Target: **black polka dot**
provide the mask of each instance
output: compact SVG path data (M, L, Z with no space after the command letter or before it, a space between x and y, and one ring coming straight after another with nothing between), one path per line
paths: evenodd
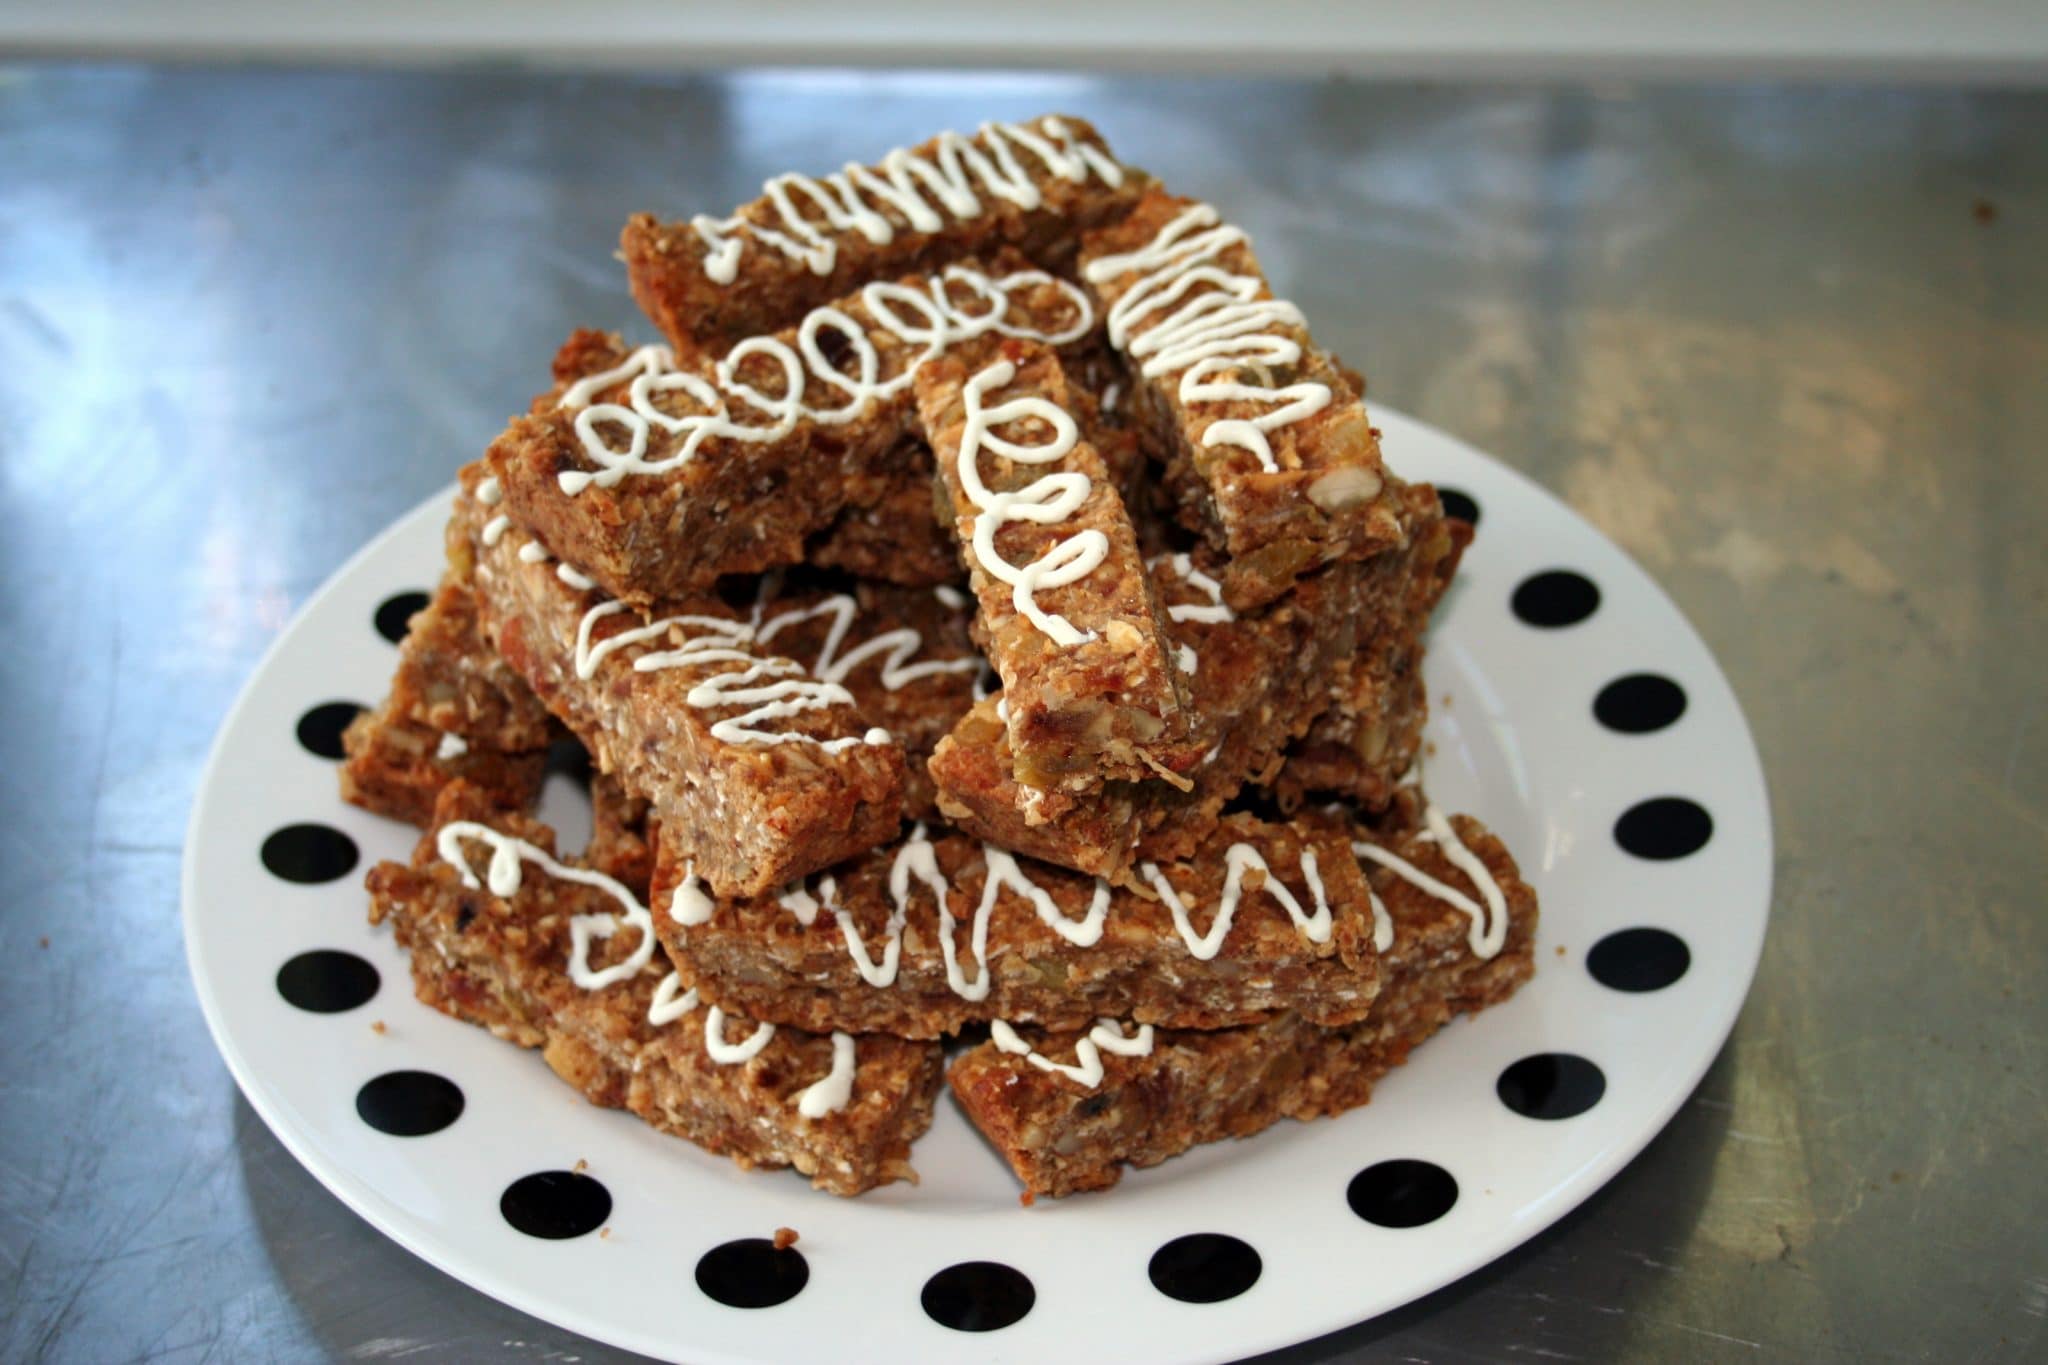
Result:
M364 708L357 703L336 701L321 704L310 709L299 720L296 730L298 740L305 749L322 758L340 761L344 756L342 733Z
M429 596L423 591L409 591L393 595L380 604L374 615L374 623L379 635L396 644L404 639L410 618L428 605Z
M772 1307L789 1301L805 1288L809 1277L807 1261L794 1247L778 1250L769 1239L753 1238L730 1241L709 1251L698 1261L695 1274L698 1287L710 1298L729 1307L747 1309Z
M1633 928L1614 932L1601 939L1587 956L1586 966L1596 980L1614 990L1637 993L1661 990L1682 978L1690 967L1690 951L1685 941L1673 934L1657 928Z
M1511 600L1513 613L1527 625L1544 628L1558 628L1573 625L1591 616L1600 604L1601 596L1597 586L1579 573L1561 569L1542 572L1525 579L1516 589Z
M413 1070L388 1072L367 1082L358 1090L356 1109L363 1121L380 1132L399 1137L415 1137L433 1134L449 1127L462 1115L465 1102L462 1090L453 1082L435 1073Z
M1438 491L1443 510L1447 517L1476 526L1480 518L1480 508L1476 501L1467 493L1459 489L1439 487Z
M1148 1269L1151 1281L1160 1292L1183 1302L1202 1304L1220 1302L1242 1295L1258 1281L1262 1270L1262 1258L1251 1245L1235 1237L1223 1234L1205 1233L1181 1236L1163 1245L1152 1257Z
M1397 1229L1418 1227L1441 1218L1455 1205L1459 1193L1457 1181L1447 1170L1431 1162L1414 1159L1396 1159L1380 1162L1356 1174L1347 1187L1347 1202L1357 1216L1378 1226Z
M261 849L261 860L268 870L284 880L305 884L328 882L346 876L357 864L359 857L357 846L345 833L323 824L303 823L283 827L266 838Z
M1028 1276L1001 1263L979 1261L957 1264L935 1274L924 1284L920 1300L927 1315L940 1324L958 1331L977 1332L998 1330L1014 1324L1029 1313L1035 1302L1035 1290Z
M1710 813L1695 802L1683 797L1665 796L1640 802L1624 813L1615 824L1614 835L1622 849L1640 858L1662 861L1684 858L1708 844L1714 829Z
M1661 675L1643 673L1624 676L1609 683L1597 694L1593 706L1595 718L1608 729L1627 734L1644 734L1665 728L1680 719L1687 707L1687 695L1677 683Z
M507 1187L500 1199L501 1216L516 1230L536 1238L560 1240L583 1236L602 1227L612 1211L612 1198L604 1185L588 1175L564 1170L550 1170L524 1176Z
M297 1008L316 1013L336 1013L354 1009L371 1000L380 989L380 975L374 965L350 952L323 949L301 953L285 963L276 975L276 988L286 1001Z
M1599 1067L1583 1057L1565 1053L1544 1053L1526 1057L1503 1070L1495 1086L1500 1100L1515 1112L1531 1119L1558 1120L1575 1117L1593 1108L1603 1096L1607 1084Z

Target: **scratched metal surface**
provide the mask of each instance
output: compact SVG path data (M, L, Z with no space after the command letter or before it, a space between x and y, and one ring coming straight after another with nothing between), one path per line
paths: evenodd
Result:
M1221 203L1255 229L1274 273L1383 398L1512 460L1583 510L1658 575L1714 646L1749 709L1778 803L1778 901L1761 975L1731 1045L1669 1130L1598 1198L1517 1254L1420 1304L1276 1359L2024 1359L2048 1345L2048 1239L2041 1234L2048 855L2048 564L2040 524L2048 490L2048 99L1928 90L1480 90L985 77L661 79L54 68L0 74L0 545L6 849L0 872L0 1359L620 1359L475 1293L417 1262L330 1199L254 1119L211 1049L184 972L175 900L181 836L202 757L229 700L288 615L361 541L443 481L539 383L549 350L572 322L632 319L609 247L629 209L725 206L777 168L826 166L944 126L1055 106L1097 117L1128 156Z

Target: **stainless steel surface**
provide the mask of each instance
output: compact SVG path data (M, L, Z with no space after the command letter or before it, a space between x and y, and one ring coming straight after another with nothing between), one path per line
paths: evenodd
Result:
M253 1117L213 1052L187 982L176 917L180 842L201 760L230 699L295 605L369 535L446 479L542 381L547 354L571 323L635 324L610 247L628 210L728 205L777 168L825 165L980 117L1060 107L1098 118L1122 151L1250 224L1274 273L1383 398L1509 459L1570 499L1658 575L1714 647L1747 705L1773 785L1780 845L1772 939L1735 1039L1671 1127L1599 1197L1518 1253L1415 1306L1279 1359L2027 1359L2048 1346L2048 1239L2043 1236L2048 847L2048 561L2040 524L2048 493L2048 98L1919 90L1503 90L946 76L671 78L30 68L0 74L0 461L6 853L0 860L0 1359L622 1359L495 1303L424 1266L326 1196Z

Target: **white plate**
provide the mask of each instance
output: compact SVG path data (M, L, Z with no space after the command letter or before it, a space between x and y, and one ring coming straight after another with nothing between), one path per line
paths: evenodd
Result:
M340 803L333 765L294 738L303 715L322 703L381 697L396 653L373 625L381 603L436 580L446 496L425 503L355 557L307 605L258 669L221 732L193 814L184 867L184 918L192 974L217 1045L251 1103L291 1151L345 1203L413 1252L496 1298L568 1328L646 1354L702 1363L810 1358L1046 1360L1075 1350L1125 1363L1230 1359L1310 1338L1407 1303L1507 1252L1583 1201L1648 1142L1696 1084L1731 1028L1760 954L1770 899L1771 834L1762 772L1739 707L1708 651L1654 582L1580 518L1518 474L1440 433L1379 409L1391 466L1471 496L1481 510L1478 538L1440 615L1427 664L1433 703L1426 785L1441 806L1476 813L1508 843L1542 899L1537 977L1515 1000L1435 1038L1359 1112L1197 1150L1102 1193L1020 1209L1012 1176L949 1103L914 1153L924 1183L837 1201L790 1173L750 1174L579 1098L537 1058L414 1002L403 953L365 921L361 874L377 859L407 857L416 834ZM706 1252L783 1226L798 1229L809 1280L793 1298L767 1309L729 1308L699 1286ZM501 1213L501 1196L518 1179L581 1163L611 1197L605 1233L548 1241L518 1232ZM1029 1279L1030 1309L1012 1324L970 1336L936 1321L922 1306L934 1274L964 1262L999 1262ZM1420 1227L1367 1222L1348 1198L1361 1171L1390 1160L1426 1160L1455 1179L1455 1203ZM465 1100L454 1124L425 1137L388 1136L358 1117L358 1088L400 1069L452 1080ZM1503 1102L1504 1071L1541 1053L1586 1059L1605 1083L1592 1108L1568 1118L1529 1118ZM1666 931L1689 949L1690 969L1664 989L1620 991L1595 979L1588 954L1607 935L1641 926ZM287 960L322 948L356 955L382 979L374 999L341 1013L313 1013L287 1002L276 981ZM1185 1303L1154 1286L1154 1254L1177 1237L1221 1233L1249 1247L1204 1263L1215 1279L1257 1279L1222 1302ZM1622 848L1616 826L1639 802L1679 796L1711 817L1711 837L1688 857L1644 858ZM259 854L272 832L298 823L340 831L361 853L348 873L316 885L280 880ZM1595 700L1614 679L1649 672L1678 684L1683 715L1649 733L1623 733L1596 717ZM1575 624L1535 626L1517 616L1518 589L1534 575L1561 568L1597 588L1598 608ZM545 802L572 849L588 823L565 782ZM1667 823L1639 816L1649 837L1684 838L1691 810ZM1571 1068L1551 1103L1587 1098L1585 1068ZM1656 965L1609 948L1624 968Z

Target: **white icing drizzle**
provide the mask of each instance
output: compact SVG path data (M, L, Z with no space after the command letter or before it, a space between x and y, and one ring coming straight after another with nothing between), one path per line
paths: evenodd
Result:
M635 976L651 961L655 942L651 915L627 887L603 873L563 865L540 847L475 822L455 821L442 826L435 841L440 858L457 870L465 887L476 890L486 885L493 895L505 899L517 894L523 881L523 862L533 862L549 876L600 889L619 903L620 911L578 914L570 918L571 948L568 970L572 982L584 990L599 990ZM843 1107L850 1096L855 1070L854 1042L847 1034L833 1033L834 1059L828 1074L802 1092L798 1100L799 1113L815 1120ZM774 1037L775 1025L762 1022L744 1042L730 1045L723 1036L724 1012L714 1005L706 1012L703 1039L710 1060L723 1066L744 1063L760 1053ZM683 991L679 974L670 970L656 987L646 1015L650 1025L665 1026L693 1011L701 1001L696 987ZM589 941L609 939L623 927L639 931L639 943L628 957L601 971L592 971L588 964ZM465 838L486 844L493 852L481 883L460 846ZM677 897L695 886L695 877L687 872Z
M1047 892L1025 876L1013 855L990 844L983 844L983 852L987 871L982 900L988 908L993 906L997 893L989 888L1007 888L1030 902L1042 923L1077 947L1092 947L1102 936L1111 899L1111 890L1106 880L1097 877L1089 910L1079 920L1067 919ZM986 919L987 910L979 908L976 919Z
M716 909L715 904L695 875L693 862L685 862L683 875L671 895L669 913L672 920L683 927L695 927L708 922Z
M649 1023L658 1026L666 1025L695 1009L699 1002L699 994L695 987L683 992L678 972L670 971L659 984L651 1001L647 1016Z
M976 973L970 980L955 944L957 923L949 902L950 886L937 862L936 851L924 825L919 822L898 848L890 868L889 887L892 905L879 958L870 953L849 911L839 903L835 879L821 878L815 895L802 884L786 890L778 901L809 928L822 908L834 914L851 958L865 983L878 989L892 986L899 977L902 939L914 880L923 884L932 895L938 919L938 938L949 987L964 999L977 1002L986 998L992 985L987 958L987 939L992 912L1005 888L1029 901L1041 922L1078 947L1094 946L1102 936L1112 896L1108 883L1098 877L1088 911L1078 919L1067 918L1050 895L1025 875L1012 854L984 843L985 875L981 895L969 927L969 951Z
M1281 326L1305 327L1303 315L1292 303L1268 297L1263 279L1229 270L1219 262L1224 250L1247 239L1242 229L1222 224L1214 208L1198 203L1172 219L1146 246L1134 252L1095 259L1082 271L1088 282L1102 284L1128 273L1143 272L1111 308L1107 320L1110 342L1138 362L1147 379L1180 371L1179 396L1183 403L1260 402L1276 405L1253 420L1229 419L1210 423L1201 436L1204 447L1233 446L1252 453L1265 471L1278 471L1266 433L1324 410L1334 399L1328 384L1304 382L1275 387L1267 376L1267 367L1296 365L1304 358L1301 344L1275 330ZM1229 376L1244 371L1268 381L1251 385Z
M833 1060L827 1075L804 1090L799 1097L797 1106L800 1114L807 1118L818 1119L844 1108L850 1099L856 1071L856 1046L854 1038L847 1033L836 1031L832 1034Z
M576 591L589 591L596 586L595 581L565 562L559 562L555 570L556 578ZM519 547L517 558L525 564L544 564L552 557L539 541L531 540ZM487 526L485 541L486 545L495 545L496 539L489 536ZM500 516L492 524L507 519Z
M1177 662L1181 671L1191 677L1197 673L1199 660L1197 652L1189 645L1183 643L1178 646L1177 653Z
M1005 724L1009 722L1009 713L1006 696L999 696L996 701L995 713L999 721Z
M856 1067L854 1039L837 1031L833 1035L833 1061L826 1075L799 1094L797 1108L804 1117L817 1119L843 1108L850 1098ZM760 1024L744 1043L729 1046L723 1035L724 1013L715 1007L707 1011L703 1035L707 1055L718 1065L742 1064L763 1050L776 1033L773 1024ZM696 987L683 992L678 972L670 971L657 987L646 1015L650 1024L664 1027L694 1010L701 1001Z
M1061 119L1048 116L1035 129L1011 123L984 123L972 140L950 131L939 136L932 153L920 155L901 147L886 154L877 170L852 163L821 181L794 172L766 181L762 193L774 207L777 223L768 226L737 215L720 221L700 214L690 222L705 247L704 272L715 284L730 285L737 277L745 243L770 248L821 276L830 274L837 263L838 242L819 228L838 234L856 232L871 245L888 245L899 229L886 210L893 210L914 232L929 233L943 230L946 214L962 222L985 214L987 200L1000 200L1030 211L1040 206L1043 197L1017 157L1020 150L1036 158L1047 174L1083 184L1091 173L1112 187L1122 184L1123 168L1094 147L1074 137ZM816 215L806 217L799 199Z
M925 825L919 821L898 848L892 861L888 883L893 909L884 929L884 940L879 959L870 954L849 911L839 903L836 879L828 876L820 880L816 897L800 884L779 897L779 904L793 912L806 928L814 924L820 908L829 910L834 916L850 956L863 980L877 989L892 986L899 976L902 932L907 919L912 879L922 882L932 894L942 925L942 941L951 961L950 919L947 908L948 884L940 870ZM949 980L956 974L949 968Z
M523 881L523 862L531 861L550 876L599 889L619 903L620 911L580 914L570 917L571 949L568 971L573 982L584 990L597 990L636 975L651 959L655 944L650 915L628 888L612 878L596 871L565 866L539 847L472 821L453 821L441 827L435 843L441 860L457 869L465 888L480 889L480 883L463 851L460 841L468 839L486 844L492 851L486 874L489 892L502 899L516 895ZM593 972L587 963L590 939L608 939L622 928L636 929L641 937L633 952L615 965Z
M1090 496L1093 485L1088 475L1075 469L1049 472L1017 491L993 492L982 482L977 461L983 447L1018 464L1043 465L1063 459L1079 440L1079 428L1071 416L1044 398L1029 394L984 409L984 395L1013 381L1017 366L1004 359L984 368L964 385L965 425L960 438L958 469L963 491L977 512L970 537L975 559L990 576L1011 586L1013 607L1059 645L1073 646L1095 638L1095 631L1081 631L1063 616L1043 611L1035 600L1035 591L1074 583L1101 565L1110 550L1107 535L1089 528L1059 541L1037 559L1021 567L1012 566L997 553L993 538L1002 526L1013 521L1052 526L1069 518ZM1053 427L1051 440L1028 447L995 435L994 426L1036 417Z
M461 736L451 732L443 732L436 749L436 759L445 762L464 755L468 752L468 742Z
M819 900L811 895L801 880L789 885L778 898L778 904L791 912L803 927L808 928L814 924L821 905ZM821 891L828 901L836 896L836 880L828 875L821 884Z
M1031 1048L1006 1020L991 1021L990 1040L1001 1052L1024 1057L1028 1063L1044 1071L1060 1074L1090 1089L1099 1086L1105 1074L1101 1053L1105 1051L1128 1057L1149 1056L1155 1047L1153 1025L1141 1025L1135 1036L1126 1037L1117 1021L1105 1018L1100 1020L1076 1043L1076 1064L1071 1065L1054 1062Z
M1149 566L1155 568L1166 562L1181 579L1210 598L1210 605L1182 604L1168 606L1168 618L1175 623L1193 622L1209 624L1225 623L1235 620L1235 613L1224 603L1221 585L1210 576L1195 568L1190 555L1184 552L1155 558Z
M1376 953L1384 953L1390 949L1394 941L1395 931L1392 919L1383 902L1368 880L1367 890L1374 921L1374 948Z
M860 298L873 326L920 350L897 375L881 378L881 358L864 326L836 307L813 309L799 325L796 348L774 336L756 336L737 343L707 376L679 368L671 348L655 344L638 349L616 368L583 378L564 392L558 408L581 408L572 423L583 451L600 469L559 473L561 491L573 497L592 485L611 487L628 474L659 474L691 461L706 439L719 438L758 444L783 439L803 420L829 427L865 418L874 403L906 390L920 365L957 342L992 332L1061 346L1086 334L1094 323L1093 311L1080 287L1035 270L993 278L963 266L952 266L916 287L879 281L863 286ZM1074 322L1052 333L1007 322L1012 289L1047 285L1057 288L1076 312ZM763 357L782 374L780 392L771 396L737 375L742 361ZM835 332L856 370L851 378L831 361L818 340L823 331ZM646 458L652 427L683 437L672 453L653 461ZM665 411L654 402L656 395L682 393L703 410L678 416ZM845 398L837 407L812 407L802 400L810 380ZM629 402L587 405L598 393L630 379ZM982 311L971 313L953 300L948 284L968 290ZM606 424L624 428L628 440L623 450L609 444L599 428ZM742 421L733 414L735 402L759 420Z
M1459 890L1444 883L1390 851L1367 841L1353 842L1353 853L1388 869L1408 883L1465 913L1471 921L1467 942L1474 956L1489 960L1503 949L1508 926L1508 912L1504 894L1485 864L1463 844L1450 822L1434 804L1425 807L1425 825L1447 860L1470 878L1484 902L1483 906ZM1390 945L1393 934L1390 923L1386 938ZM1376 948L1384 950L1378 942L1376 914Z
M936 851L923 822L918 822L892 859L889 887L893 908L887 929L888 941L882 964L872 976L863 968L863 976L873 984L885 986L895 981L902 928L907 918L912 877L923 884L932 895L942 925L941 940L950 964L951 952L951 921L947 903L950 888L936 860ZM847 934L850 946L859 939L850 928L850 917L841 917L842 930ZM857 967L866 961L864 951L856 955Z
M1121 392L1121 384L1117 382L1111 382L1104 390L1101 400L1100 407L1103 412L1111 412L1115 411Z
M1198 935L1192 927L1188 908L1156 863L1142 863L1140 870L1170 909L1175 925L1191 955L1202 961L1216 957L1235 919L1246 871L1256 868L1265 874L1264 889L1283 906L1299 932L1312 943L1328 942L1334 924L1313 849L1303 850L1299 866L1316 908L1313 914L1305 913L1298 899L1271 870L1263 856L1248 843L1233 843L1225 853L1226 877L1218 912L1207 933Z
M857 667L880 655L879 679L886 690L894 693L913 681L940 674L978 672L982 660L973 654L945 660L913 661L923 647L922 635L911 627L902 627L876 635L842 656L839 652L852 625L859 614L858 604L851 594L836 594L810 607L790 609L759 625L753 640L763 647L789 625L823 616L833 617L825 642L809 670L825 683L842 684Z
M933 588L934 597L944 606L955 611L964 609L968 604L967 596L951 585L938 585Z
M498 505L502 499L502 484L496 476L487 476L478 483L474 495L480 504L487 507Z
M742 1064L760 1053L774 1037L776 1030L772 1023L761 1022L746 1040L736 1045L727 1043L723 1034L725 1015L721 1007L711 1006L707 1011L704 1024L704 1042L707 1054L716 1063L723 1065Z
M511 525L511 518L505 514L500 514L488 520L481 533L482 544L487 548L496 546Z
M802 666L788 659L758 656L744 648L755 641L754 627L745 622L710 616L679 614L633 627L593 644L592 633L597 621L626 610L624 603L608 599L588 609L578 624L574 666L579 679L590 679L603 659L618 649L664 637L673 629L685 638L671 649L649 651L632 660L635 672L651 672L671 668L737 665L694 684L685 695L686 704L699 709L751 708L712 724L711 735L728 744L811 743L832 754L859 744L879 745L891 742L889 732L877 726L860 735L824 740L793 730L759 729L762 722L788 719L806 711L854 704L854 696L838 682L807 676Z
M796 913L800 923L808 927L814 922L818 908L830 910L834 916L851 958L864 981L874 987L886 987L895 983L900 967L901 935L907 912L907 885L894 895L895 905L884 931L884 945L879 961L871 957L850 913L838 901L836 880L828 875L819 883L819 895L816 900L800 889L795 895L782 898L782 904ZM894 867L903 865L905 851L899 848ZM911 837L912 841L924 839L920 825ZM896 880L892 866L892 892Z

